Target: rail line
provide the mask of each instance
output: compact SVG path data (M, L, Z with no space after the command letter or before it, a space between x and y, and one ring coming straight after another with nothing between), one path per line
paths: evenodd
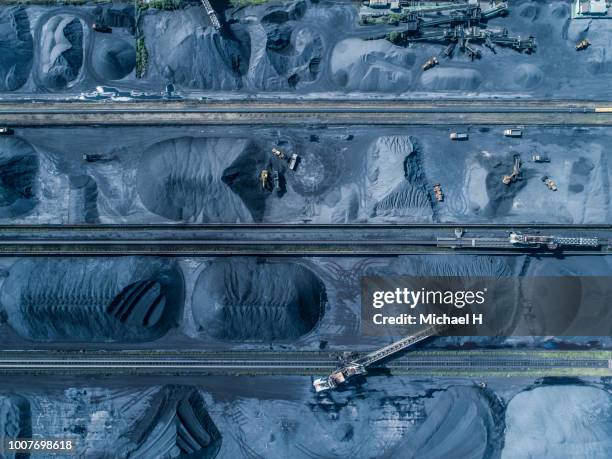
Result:
M254 351L232 352L160 352L140 351L131 351L125 355L121 352L99 352L69 353L38 351L1 351L0 356L0 373L81 372L151 374L162 373L183 374L267 374L272 375L295 374L311 376L335 369L339 364L339 354L301 351L275 353ZM550 370L553 374L612 375L612 352L606 351L415 351L385 364L378 364L372 367L373 372L383 369L398 374L462 374L468 373L486 375L503 373L518 374L545 373Z
M111 101L114 103L73 101L69 102L50 101L27 104L16 102L0 102L0 119L2 123L17 127L40 126L140 125L218 125L230 123L237 125L295 125L314 124L337 125L487 125L612 126L612 103L591 101L550 101L502 100L424 100L413 101L387 100L378 102L366 100L341 100L325 101L284 99L280 96L277 100L257 101L242 100L218 101L187 101L173 102L161 100L154 101L128 102Z
M545 247L518 245L510 241L509 235L513 232L550 235L576 240L583 238L596 238L598 245L593 247L563 247L564 253L587 254L606 254L611 252L612 225L584 225L524 224L507 225L477 224L460 225L448 224L250 224L177 225L35 225L26 226L6 225L0 226L0 255L8 256L67 255L73 256L124 255L177 255L200 256L233 255L389 255L429 252L527 253L547 251Z

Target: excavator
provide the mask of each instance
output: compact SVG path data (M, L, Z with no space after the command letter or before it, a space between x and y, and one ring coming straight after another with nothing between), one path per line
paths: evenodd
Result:
M576 50L579 51L587 49L591 44L591 42L587 39L583 39L576 44Z
M514 158L514 164L512 173L509 175L504 175L502 179L503 184L505 185L509 185L519 179L520 174L520 170L521 164L520 155L515 155Z

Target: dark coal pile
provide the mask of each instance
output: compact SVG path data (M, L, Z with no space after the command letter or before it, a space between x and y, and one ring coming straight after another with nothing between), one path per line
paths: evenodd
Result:
M530 170L522 170L519 179L507 185L502 182L503 176L512 174L513 168L514 154L511 153L504 157L496 156L482 156L481 161L484 166L488 171L486 178L486 187L488 198L488 203L484 210L484 215L488 217L502 217L511 213L514 200L521 189L525 187L530 174Z
M251 142L241 139L197 138L186 137L164 141L154 145L143 155L137 178L138 192L143 203L151 212L174 221L203 222L249 222L263 215L264 195L259 186L256 157L261 154Z
M21 7L12 7L0 9L0 91L13 91L18 89L25 84L28 79L31 70L33 57L33 43L32 36L30 32L30 23L25 8Z
M579 157L572 165L570 179L570 183L568 187L569 191L576 194L583 192L592 180L592 174L595 168L595 166L592 161L584 157Z
M311 143L301 148L296 149L300 157L299 164L295 172L287 175L288 182L297 193L303 196L311 196L320 195L334 186L338 178L341 167L338 163L336 154L313 143Z
M335 83L345 90L356 91L380 91L403 92L409 89L413 81L413 69L416 57L412 51L395 46L385 40L366 41L356 38L349 38L338 43L333 50L331 57L331 72Z
M222 34L211 27L201 27L209 22L202 7L198 5L184 10L169 12L159 12L145 15L143 25L146 37L155 37L155 39L147 39L147 48L149 55L149 67L148 71L166 81L171 81L178 86L194 89L235 90L242 88L242 76L249 67L250 44L243 34L239 34L242 40L238 39L234 33Z
M380 137L367 152L367 159L368 199L370 203L371 217L403 217L422 218L432 214L431 200L427 192L425 178L419 158L417 150L408 136L392 136L388 137Z
M249 75L252 84L261 89L278 90L285 90L297 87L299 83L315 81L318 77L324 51L322 38L314 29L299 27L298 22L304 15L308 7L304 0L283 5L273 5L266 10L266 14L262 17L260 25L251 29L253 42L257 42L260 38L266 45L265 49L260 49L253 53L253 67Z
M222 438L220 433L206 410L206 402L198 390L190 387L174 386L165 386L149 400L148 409L140 420L126 436L131 445L120 452L120 457L138 458L145 459L156 457L163 458L185 457L203 459L212 459L219 453Z
M70 177L70 222L73 223L94 223L99 222L99 215L97 202L98 194L98 188L94 179L90 176L79 175Z
M435 91L474 91L481 85L483 78L480 72L474 69L468 68L447 68L437 67L422 74L421 79L421 83L424 88Z
M99 5L95 7L93 14L96 19L96 22L107 25L111 27L118 27L125 28L129 30L133 30L135 23L135 9L133 5L129 4L112 4L108 5Z
M261 342L296 339L312 330L317 324L324 310L326 297L324 284L311 271L299 265L291 263L270 263L260 259L227 259L213 262L210 267L204 270L197 281L192 298L193 315L196 323L202 331L217 339L235 341L257 341Z
M63 90L76 80L81 70L83 63L83 26L80 19L70 15L59 15L51 18L43 27L41 34L41 44L40 59L43 84L50 90Z
M4 441L14 439L26 439L32 437L32 425L30 405L29 401L25 398L17 395L10 394L8 395L0 395L0 441ZM4 455L1 457L13 457Z
M39 168L39 160L37 154L31 145L16 137L0 138L0 218L10 218L23 215L33 209L37 203L36 191Z
M107 80L119 80L125 78L134 70L136 62L136 52L133 44L129 43L125 40L110 36L97 40L93 55L93 65L96 72L103 78Z
M454 255L450 260L447 256L431 255L427 256L410 256L400 257L386 268L370 268L368 274L379 276L441 277L461 277L466 291L474 288L469 278L509 278L507 282L493 286L489 286L487 295L497 299L486 308L487 316L494 317L490 329L486 331L492 334L509 335L514 331L522 316L524 303L518 284L511 281L515 276L516 268L510 265L508 259L488 256ZM444 291L448 284L441 279L437 282L432 281L429 288ZM482 333L484 329L476 324L473 334ZM471 334L469 328L465 327L461 330L466 336ZM452 306L449 312L454 312Z
M444 256L433 255L428 257L416 256L410 256L400 257L392 263L383 271L389 274L419 276L428 276L489 277L496 278L513 276L514 271L513 267L508 264L508 260L504 258L485 256L455 255L450 259Z
M55 259L25 259L16 263L10 270L1 292L2 306L8 323L18 334L27 339L38 341L71 342L136 342L153 340L161 336L178 323L184 299L182 271L171 261L166 259L138 258L105 259L71 258Z
M465 459L480 459L486 457L496 457L501 448L503 439L503 409L497 404L493 403L481 390L471 387L454 386L446 390L433 393L432 398L424 400L425 416L414 435L408 435L396 450L397 457L415 457L442 458L455 457Z

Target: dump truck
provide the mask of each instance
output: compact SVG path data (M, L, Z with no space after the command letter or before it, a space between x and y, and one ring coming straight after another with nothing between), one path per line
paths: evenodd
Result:
M576 50L578 51L587 49L591 44L591 42L587 39L583 39L576 44Z
M550 158L546 155L534 154L532 156L532 161L538 163L546 163L550 162Z
M269 170L265 169L261 171L260 176L260 180L261 186L263 190L268 190L269 188Z
M522 137L522 130L517 128L512 128L514 129L507 129L503 131L503 135L506 137L509 137L518 138Z
M284 153L280 150L276 148L272 148L272 154L279 159L284 160L286 157Z
M557 186L555 182L547 176L543 176L541 180L551 191L557 191Z
M456 141L464 141L469 139L469 137L467 133L450 132L450 139Z
M13 129L12 129L8 127L0 127L0 135L5 135L3 136L9 135L13 135L14 133Z
M513 170L511 174L509 175L505 175L502 177L502 181L504 185L509 185L519 179L520 173L520 169L521 163L519 154L514 156L514 161Z
M443 202L444 200L444 194L442 190L441 185L438 183L436 183L433 187L434 192L436 200L439 202Z
M299 158L297 154L295 153L293 153L289 159L289 161L288 166L290 170L295 170L297 166Z
M426 71L434 67L439 64L437 57L433 57L428 60L422 65L422 70L425 71Z

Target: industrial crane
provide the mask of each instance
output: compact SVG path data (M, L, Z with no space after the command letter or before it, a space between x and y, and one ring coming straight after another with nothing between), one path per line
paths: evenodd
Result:
M339 368L327 377L317 378L312 382L316 392L320 392L333 389L339 385L343 384L353 377L367 373L367 368L413 345L439 333L443 328L440 326L431 326L405 337L399 340L377 350L369 353L362 357L351 360Z

